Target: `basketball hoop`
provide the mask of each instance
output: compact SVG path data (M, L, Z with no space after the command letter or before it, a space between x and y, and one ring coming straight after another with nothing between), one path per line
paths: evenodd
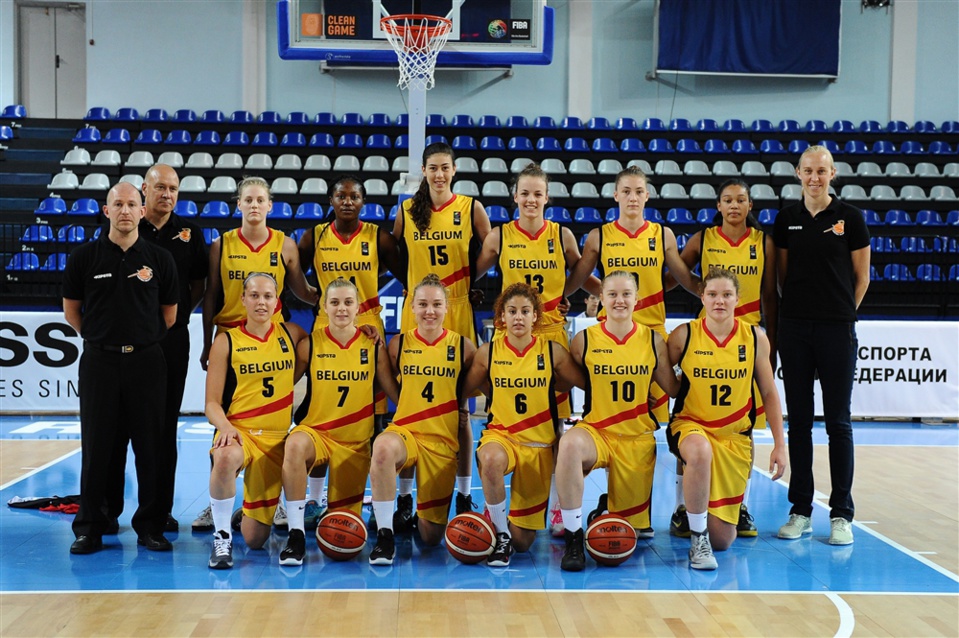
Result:
M430 90L434 85L434 74L437 56L447 41L452 29L452 21L444 17L421 14L398 14L385 17L380 20L380 26L398 57L400 71L398 85L402 89Z

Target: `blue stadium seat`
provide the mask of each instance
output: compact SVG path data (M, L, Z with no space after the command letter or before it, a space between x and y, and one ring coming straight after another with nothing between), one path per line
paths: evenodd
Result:
M81 243L86 241L86 230L82 225L74 224L69 224L60 228L57 234L57 241L61 243L73 243L71 244Z
M937 211L931 210L921 210L916 213L915 221L916 225L923 226L943 226L944 224L940 215Z
M766 226L770 226L774 223L775 219L778 214L778 209L767 208L760 210L757 218L760 224Z
M941 132L947 134L952 134L959 133L959 121L944 121L941 126L940 129Z
M634 118L625 117L618 119L615 126L617 130L634 131L639 130L639 126L637 122Z
M438 143L448 144L447 138L445 136L437 134L426 136L425 140L425 144L427 147L433 144Z
M673 131L682 132L687 132L693 130L692 124L688 119L684 118L676 118L671 121L669 126L669 130Z
M202 231L205 243L209 246L217 239L220 237L220 232L215 228L203 228Z
M370 115L367 124L373 126L381 127L390 126L392 123L391 119L389 115L385 113L374 113Z
M645 131L665 131L666 129L665 123L661 119L657 118L646 118L641 125L641 129Z
M226 135L222 142L222 146L247 146L251 143L247 133L240 131L229 131Z
M572 219L568 210L564 207L553 206L547 208L544 212L544 218L548 221L554 221L560 223L570 223Z
M910 133L910 127L906 122L898 120L893 120L889 121L886 127L886 132L899 134L904 133Z
M605 217L605 221L608 223L617 220L619 217L619 206L615 206L607 209Z
M788 146L789 153L795 154L799 154L804 153L805 149L809 147L809 143L804 140L791 140Z
M899 253L899 248L891 237L871 237L870 242L871 248L874 252L883 253Z
M512 151L525 152L530 152L534 150L533 144L529 138L523 136L511 137L508 143L508 149Z
M40 202L39 206L35 209L34 214L38 216L58 216L65 215L67 210L66 204L63 199L56 197L47 197Z
M200 117L200 121L204 123L224 123L226 119L223 113L217 109L205 110Z
M163 141L163 137L159 130L155 129L142 129L134 142L141 145L152 145L161 144Z
M672 208L667 212L666 219L666 224L694 224L696 223L691 212L685 208Z
M394 143L394 148L399 149L409 149L409 138L408 134L402 134L397 136Z
M703 150L695 139L681 139L676 142L675 148L677 153L693 154L702 153ZM651 147L649 152L654 152Z
M797 120L788 120L782 120L778 127L778 131L786 133L797 133L802 132L803 129Z
M612 127L608 119L604 117L593 117L588 120L586 125L588 129L599 130L611 130Z
M289 113L285 122L290 125L307 125L311 123L311 119L308 113L296 111Z
M920 134L929 134L938 132L936 125L930 121L917 121L913 127L913 131Z
M215 131L207 130L209 131L200 131L197 135L194 141L194 145L209 146L219 145L221 141L219 133Z
M739 119L727 119L723 125L722 129L727 132L741 133L745 133L747 129L744 121Z
M866 120L861 122L859 129L860 133L871 134L882 133L883 129L882 125L878 121L872 120Z
M917 267L916 274L916 279L920 281L935 282L942 280L942 275L940 267L935 264L922 264Z
M892 142L887 140L877 140L872 147L872 154L898 154L898 151Z
M167 136L165 143L169 145L181 145L192 144L193 140L191 135L187 130L177 129L170 132Z
M769 133L774 131L774 127L771 121L763 119L754 120L751 126L751 131L759 133Z
M4 125L0 125L0 140L9 140L14 138L14 134L11 126Z
M606 153L615 153L619 151L616 144L611 138L598 138L593 141L592 148L593 152Z
M480 148L485 151L505 151L506 149L505 145L500 137L496 136L487 136L482 138L480 144Z
M392 206L389 213L388 218L390 221L394 221L399 211L399 205L397 204Z
M713 132L718 132L720 128L717 121L715 119L705 118L699 120L695 128L699 131L708 133Z
M39 258L36 253L30 252L18 252L12 256L6 267L7 271L16 272L26 272L39 270L40 267Z
M451 123L451 127L473 127L474 123L473 118L469 115L462 114L458 114L453 116Z
M114 116L114 121L137 121L140 119L139 112L135 108L123 107L117 110Z
M260 113L256 118L256 122L260 124L272 125L283 124L284 121L282 117L277 111L267 110Z
M881 281L882 279L877 269L874 265L870 265L870 281Z
M506 128L528 128L529 126L527 120L524 116L518 115L515 115L507 117L505 125Z
M908 213L903 210L894 209L887 211L885 218L885 224L891 226L912 226L913 222Z
M854 134L858 132L858 130L853 122L848 120L836 120L831 129L832 133L847 134Z
M360 211L359 219L365 221L384 221L386 218L386 214L384 209L380 204L368 203L363 206Z
M820 140L817 144L826 148L831 153L835 155L841 153L838 143L833 140Z
M206 203L199 215L200 218L223 219L230 217L231 213L229 206L225 201L214 200Z
M397 126L403 129L407 129L409 125L409 113L403 113L397 116L396 125Z
M501 124L499 118L494 115L483 115L478 119L477 125L482 128L501 128Z
M574 130L583 128L583 123L581 119L577 117L570 116L564 118L559 125L560 128L568 130Z
M884 224L883 220L875 210L867 209L863 209L863 214L864 214L867 226L880 226Z
M169 119L169 115L165 109L157 108L149 109L143 114L143 122L150 122L154 123L159 122L165 122Z
M23 243L45 243L57 241L56 230L52 227L45 224L33 224L26 227L19 240Z
M624 138L621 143L620 148L621 152L636 153L645 153L646 149L641 140L636 138Z
M536 151L549 152L557 152L563 150L558 140L553 137L542 137L537 140L536 147Z
M953 264L950 268L948 274L947 281L959 281L959 264Z
M809 120L805 127L806 132L814 134L820 134L829 132L830 130L829 126L824 121L820 120Z
M336 116L332 113L328 112L318 112L313 119L313 124L320 126L332 126L337 124L337 120Z
M433 113L427 115L426 122L426 127L447 127L447 122L445 116L441 114Z
M679 234L676 236L677 250L681 253L685 246L688 242L689 236L685 234Z
M574 221L578 223L593 224L598 225L603 223L602 217L597 209L593 207L582 207L577 209L573 217Z
M112 119L112 115L109 109L105 107L91 107L84 118L84 121L107 121Z
M938 141L930 142L928 149L930 154L937 155L954 155L956 152L948 142L936 140Z
M65 270L68 254L63 252L55 253L50 254L44 264L40 268L41 271L59 271L61 272Z
M171 119L172 122L177 123L193 123L197 121L197 114L191 109L180 109L175 111Z
M661 138L651 138L647 145L647 152L652 153L673 153L674 149L668 140Z
M363 141L359 134L353 133L347 133L340 136L336 146L339 148L351 148L349 149L363 148Z
M714 208L701 208L697 213L696 219L697 223L707 226L714 225L717 221L718 210Z
M285 133L280 142L280 147L305 147L307 142L304 134L300 133Z
M491 223L504 223L510 220L509 212L504 206L496 205L492 205L485 207Z
M927 152L921 142L910 140L902 142L900 149L901 153L908 155L925 155Z
M892 263L886 265L883 271L883 275L882 279L885 281L914 281L915 279L907 265Z
M758 154L758 150L753 142L747 139L738 139L733 142L732 148L732 152L736 154L747 154L749 155Z
M452 147L455 150L477 150L477 145L475 139L471 136L460 135L453 138Z
M718 139L708 139L704 144L703 149L706 153L717 154L727 154L731 151L725 141Z
M647 220L662 224L664 223L664 219L661 213L658 209L650 207L644 208L644 218Z
M26 111L24 106L19 104L12 104L3 108L2 112L0 112L0 118L5 119L24 119L26 116Z
M564 144L564 150L568 152L589 152L589 146L584 138L573 137L566 140Z
M766 139L761 141L760 146L760 153L777 154L785 154L786 150L780 141L773 139Z
M269 218L274 220L277 219L281 219L285 220L292 219L293 215L292 207L289 203L274 201L272 210L269 213Z
M75 201L69 210L67 215L74 216L81 216L96 217L100 212L100 207L97 201L91 198L82 198Z
M235 124L250 124L254 123L254 117L250 112L243 110L237 110L232 113L229 119L230 123Z
M556 124L553 118L548 116L539 116L534 119L533 128L542 129L552 129L556 128Z
M858 140L848 140L844 146L844 152L850 154L867 154L870 152L865 142Z
M314 148L330 148L334 147L334 141L332 135L328 133L316 133L310 138L309 147Z
M197 217L198 213L197 205L194 201L181 199L177 201L174 211L178 216L186 218L192 218Z
M386 134L373 134L368 137L366 144L367 148L378 149L389 149L392 145L391 139Z
M88 126L78 130L72 140L73 143L99 143L101 140L101 135L98 129L94 126Z
M946 225L953 226L959 226L959 210L952 210L948 212L946 219Z
M340 123L345 126L355 127L364 126L364 120L361 114L353 112L343 113Z
M906 253L921 253L930 252L926 245L925 240L921 237L908 236L906 237L902 237L900 243L900 251Z
M316 220L321 220L325 218L325 213L322 207L318 204L314 202L306 202L299 205L295 213L295 219Z

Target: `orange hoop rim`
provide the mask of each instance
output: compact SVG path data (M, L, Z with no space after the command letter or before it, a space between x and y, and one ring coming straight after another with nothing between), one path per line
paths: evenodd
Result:
M390 35L405 38L408 31L418 33L425 30L428 38L432 38L449 32L452 28L452 20L445 17L427 14L394 14L380 19L381 29ZM432 26L422 26L423 21L437 23ZM408 24L418 20L421 24Z

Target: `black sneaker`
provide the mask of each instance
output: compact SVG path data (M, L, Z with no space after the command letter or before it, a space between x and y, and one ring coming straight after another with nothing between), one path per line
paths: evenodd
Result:
M591 524L596 518L608 512L608 493L602 493L599 498L596 509L592 510L588 515L586 521L587 526Z
M458 515L469 512L474 511L478 509L476 505L473 501L471 495L463 495L462 493L456 492L455 509L455 514Z
M232 549L232 538L228 537L226 532L221 530L215 533L213 539L213 545L208 565L212 569L216 569L220 570L232 568L233 564Z
M171 515L173 514L168 514L165 525L164 531L167 533L175 533L179 531L179 522Z
M687 511L685 505L679 505L671 517L670 526L670 535L685 538L690 538L690 532L687 515Z
M296 529L291 529L289 533L287 545L281 552L279 558L279 564L283 566L300 566L303 562L305 554L305 535L304 531Z
M506 533L498 533L493 551L489 556L487 560L487 565L493 567L505 567L509 566L510 558L513 554L514 550L511 544L511 537Z
M242 507L234 511L231 517L231 526L232 530L237 532L241 531L241 523L243 516L243 511Z
M369 556L369 565L392 565L395 552L395 545L393 533L390 529L378 529L376 543Z
M398 534L405 533L410 533L416 529L417 517L413 507L413 498L410 493L409 495L401 495L397 497L396 509L393 515L393 531Z
M742 537L755 537L758 535L758 531L755 525L754 521L745 504L741 504L740 512L737 527L737 536Z
M582 571L585 567L584 538L584 531L581 529L575 532L565 531L565 549L561 564L561 569L565 571Z

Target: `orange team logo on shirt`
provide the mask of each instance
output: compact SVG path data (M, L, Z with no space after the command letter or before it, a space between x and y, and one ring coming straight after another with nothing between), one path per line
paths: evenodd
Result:
M142 266L140 269L128 276L128 278L136 276L140 281L145 282L149 282L153 277L153 271L150 267L146 266Z
M178 233L177 238L186 243L190 242L191 238L191 229L187 228L184 228Z
M831 232L838 236L844 236L844 220L839 220L829 228L822 232L826 233Z

